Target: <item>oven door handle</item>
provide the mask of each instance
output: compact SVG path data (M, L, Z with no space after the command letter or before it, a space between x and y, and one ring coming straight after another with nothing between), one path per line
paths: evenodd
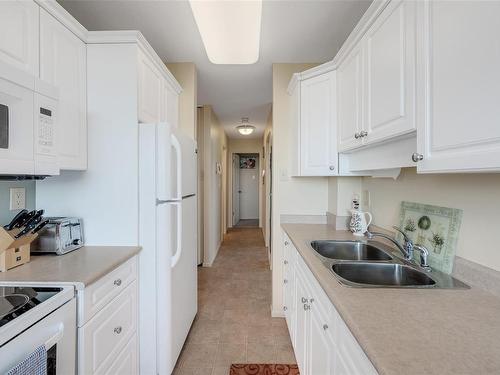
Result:
M60 341L64 334L64 325L61 323L58 328L57 332L45 341L45 346L46 350L48 350Z

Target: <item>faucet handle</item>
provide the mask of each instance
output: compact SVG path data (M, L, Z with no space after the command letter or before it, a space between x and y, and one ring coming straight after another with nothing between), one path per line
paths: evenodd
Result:
M393 226L393 230L394 229L400 233L401 233L404 239L405 243L412 244L413 246L413 242L412 241L402 229L396 226Z
M420 266L426 270L426 271L430 271L432 269L431 268L428 263L429 251L425 246L417 244L414 245L414 250L416 250L420 252Z

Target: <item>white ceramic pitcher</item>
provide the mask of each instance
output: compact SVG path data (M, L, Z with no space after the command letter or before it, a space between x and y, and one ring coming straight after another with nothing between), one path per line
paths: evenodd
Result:
M350 231L356 236L363 236L368 229L368 227L372 221L372 217L371 213L352 209L351 212ZM367 220L368 217L368 222Z

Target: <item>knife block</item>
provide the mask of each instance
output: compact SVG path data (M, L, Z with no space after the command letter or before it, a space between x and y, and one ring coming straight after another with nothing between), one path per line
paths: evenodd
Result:
M38 234L29 233L16 240L15 235L21 231L17 228L7 232L3 227L0 227L0 272L4 272L10 269L26 263L30 261L30 243L37 238Z

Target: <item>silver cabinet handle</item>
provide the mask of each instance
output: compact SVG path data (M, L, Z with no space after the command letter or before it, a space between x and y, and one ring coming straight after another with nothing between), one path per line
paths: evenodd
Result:
M356 139L362 138L361 137L360 133L356 132L354 136L355 138Z
M288 261L286 260L284 260L284 264L287 265L288 263Z
M114 333L119 334L122 332L122 327L120 326L114 328Z
M304 304L303 307L305 311L310 310L310 305L306 304Z
M414 162L418 162L422 160L423 160L424 156L421 154L417 153L413 153L412 156L412 161Z
M308 301L311 303L313 303L315 301L314 298L312 298Z
M290 244L288 243L290 242L286 241L284 242L285 246L288 246Z
M284 284L287 284L288 282L288 280L286 279L284 279Z
M327 324L324 324L323 327L324 330L327 330L329 328Z
M335 168L332 164L330 167L329 165L329 169L332 171L336 170L335 169Z
M304 303L304 304L308 302L308 299L304 297L301 298L302 303Z
M285 305L283 308L284 311L287 311L287 307Z
M117 279L115 280L114 281L114 285L119 286L122 284L122 280L121 279Z
M362 138L367 136L368 134L368 132L366 131L362 131L359 133L359 137Z

